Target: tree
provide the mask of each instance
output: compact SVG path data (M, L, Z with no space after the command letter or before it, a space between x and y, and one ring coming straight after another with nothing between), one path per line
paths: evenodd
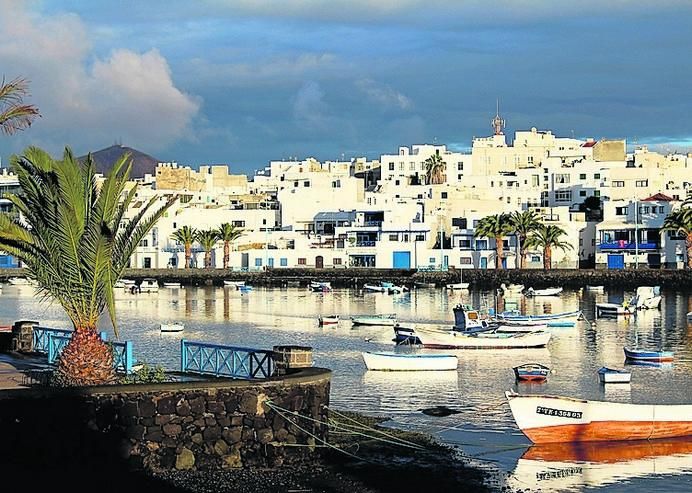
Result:
M228 268L230 253L230 244L244 234L242 230L233 225L229 223L222 223L217 232L220 240L224 242L223 268L226 269Z
M562 236L566 235L566 232L561 228L555 225L550 225L540 224L538 228L527 238L526 245L527 248L541 248L543 252L544 269L550 269L552 265L552 250L556 248L564 251L573 248L571 244L561 240Z
M35 118L40 115L38 110L34 105L24 104L23 100L28 94L28 82L22 78L18 78L6 83L4 78L0 84L0 130L7 135L13 134L30 126Z
M515 211L510 215L509 220L513 232L517 237L520 262L519 268L525 269L526 253L524 245L528 236L539 227L540 224L538 215L533 211L528 210L521 212Z
M446 164L437 152L425 160L424 163L426 170L426 176L427 184L440 184L444 183L444 173L446 168Z
M128 155L122 156L115 164L101 185L97 185L94 162L90 154L81 164L66 147L62 160L55 160L41 149L30 146L21 157L12 156L11 167L19 182L20 192L6 196L21 216L0 213L0 248L22 260L29 278L35 280L43 297L59 302L74 325L73 337L62 352L56 374L58 381L65 385L89 385L107 383L114 379L112 350L98 337L97 326L100 316L107 309L114 331L118 336L113 288L141 240L177 198L172 196L160 209L152 208L159 198L152 198L134 217L125 220L125 214L137 192L136 186L126 192L125 187L132 165Z
M483 237L494 238L496 243L496 261L495 269L502 269L503 245L503 237L511 234L512 228L509 215L504 213L487 216L481 219L475 228L474 237Z
M685 237L686 253L687 258L686 263L688 269L692 269L692 200L689 199L683 203L681 207L676 210L670 212L665 219L662 228L663 231L669 231Z
M200 244L205 252L204 265L205 268L212 268L212 251L215 245L219 239L218 231L213 229L205 230L199 232L197 236L197 240Z
M184 245L185 263L185 269L190 268L191 264L192 250L192 245L197 239L198 231L194 228L186 225L174 232L171 236L171 238Z

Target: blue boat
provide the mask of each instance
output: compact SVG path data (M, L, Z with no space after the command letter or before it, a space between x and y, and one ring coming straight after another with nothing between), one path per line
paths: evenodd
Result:
M536 315L529 315L521 314L515 311L502 313L497 315L497 320L501 323L505 324L528 325L533 325L553 323L557 323L570 322L574 323L583 316L581 310L577 310L575 311L550 314Z
M623 347L625 355L628 360L656 362L660 363L663 362L672 362L674 359L674 353L671 351L653 351L647 350L631 349Z
M244 285L243 286L239 286L238 288L241 293L245 293L249 292L253 290L253 288L252 286Z
M513 368L517 380L521 381L540 382L545 381L550 371L549 367L536 363L528 363Z

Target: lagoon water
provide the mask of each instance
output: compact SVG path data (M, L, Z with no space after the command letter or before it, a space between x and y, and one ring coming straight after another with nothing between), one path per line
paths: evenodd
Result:
M458 372L412 373L367 372L360 355L362 351L387 350L412 351L407 347L394 348L392 327L352 327L348 317L362 314L395 313L401 325L450 327L453 320L452 307L461 301L477 306L495 303L493 294L479 291L450 292L440 288L416 289L409 293L390 295L347 289L315 294L304 288L259 288L244 294L232 288L188 287L181 289L161 289L158 293L133 295L118 289L117 306L121 338L133 341L136 360L178 369L180 334L161 334L157 328L160 322L184 322L186 339L270 349L274 345L300 344L313 347L315 364L333 369L331 407L393 418L390 425L431 433L446 443L459 446L461 453L486 468L506 475L507 484L517 489L549 491L581 491L600 488L609 491L692 491L692 439L589 447L533 447L515 426L503 391L542 393L633 403L692 403L692 328L684 315L692 310L692 292L665 291L660 310L643 311L635 317L615 319L594 319L594 304L600 301L622 302L634 293L610 289L603 293L565 291L561 296L528 299L520 295L504 300L531 314L582 309L588 320L572 328L555 328L548 348L536 349L455 351L460 360ZM4 286L0 298L0 319L8 323L22 319L36 320L53 327L70 327L59 306L38 301L31 286ZM675 350L675 363L663 366L626 366L632 373L632 384L602 386L595 373L601 366L624 367L623 345L633 345L636 338L640 347ZM553 368L546 384L516 384L511 367L528 362L540 362ZM445 417L426 416L419 410L440 404L461 412ZM342 319L337 326L318 327L317 316L339 314Z

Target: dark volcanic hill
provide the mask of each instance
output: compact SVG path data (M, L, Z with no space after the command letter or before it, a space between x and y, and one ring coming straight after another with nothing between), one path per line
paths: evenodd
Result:
M111 169L113 165L123 154L128 153L133 161L133 167L129 178L143 178L146 173L155 174L155 169L159 160L149 155L132 148L120 145L114 145L107 148L97 151L91 153L96 165L97 172L105 174ZM86 155L78 158L80 161L86 159Z

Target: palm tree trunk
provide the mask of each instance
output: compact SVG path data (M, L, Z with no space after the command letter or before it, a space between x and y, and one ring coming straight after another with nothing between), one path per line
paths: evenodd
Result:
M687 267L688 269L692 269L692 233L688 233L686 237L686 243L687 263Z
M519 268L524 270L525 266L525 261L524 242L524 238L520 236L518 238L518 245L517 245L519 252Z
M205 251L205 268L211 268L211 262L212 264L211 257L211 250L207 250L209 251Z
M116 377L113 365L113 355L111 347L103 342L99 336L95 327L77 327L72 338L63 351L59 359L56 375L57 384L65 386L83 386L105 384L114 382Z
M503 248L502 237L497 237L495 238L496 242L496 270L498 270L502 269L502 258Z
M185 269L189 269L191 265L191 256L192 254L191 249L191 245L189 244L185 244Z
M229 262L230 254L230 242L228 241L224 241L224 249L223 264L223 268L227 270Z
M552 246L548 245L544 247L544 269L548 270L551 269L552 261L552 256L551 247Z

